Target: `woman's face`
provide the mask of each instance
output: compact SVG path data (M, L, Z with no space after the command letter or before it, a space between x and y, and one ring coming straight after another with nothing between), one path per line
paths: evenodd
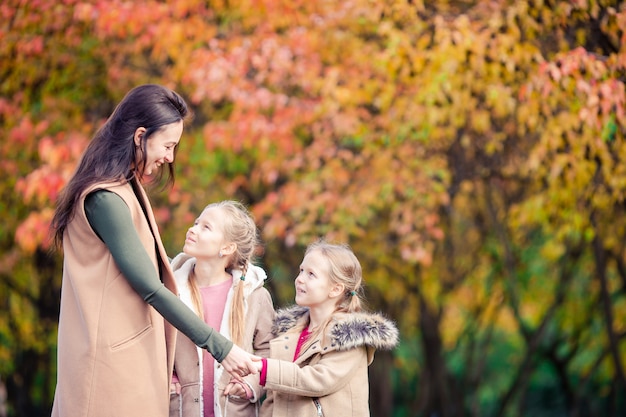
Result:
M174 151L179 142L182 135L184 122L182 120L163 126L159 131L154 133L147 139L146 148L147 155L143 175L151 175L155 169L159 168L165 163L172 163L174 160ZM135 133L135 142L137 146L141 146L141 140L146 129L140 126Z

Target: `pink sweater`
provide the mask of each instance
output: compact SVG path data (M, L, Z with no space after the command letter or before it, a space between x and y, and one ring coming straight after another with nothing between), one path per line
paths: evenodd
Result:
M302 330L295 351L293 359L294 363L297 358L303 345L307 340L311 334L309 331L308 326ZM265 386L267 373L267 362L266 358L262 358L262 369L260 375L260 384Z
M232 284L231 279L219 284L200 288L200 293L202 300L204 320L207 324L215 329L220 329L228 293ZM203 356L203 384L204 417L214 417L214 405L216 400L214 397L214 358L206 352Z

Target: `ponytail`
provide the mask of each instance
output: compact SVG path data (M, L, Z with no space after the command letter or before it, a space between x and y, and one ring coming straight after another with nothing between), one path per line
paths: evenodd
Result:
M246 262L242 269L242 274L239 280L234 285L234 290L230 316L229 320L231 336L231 340L237 345L242 346L243 342L245 327L245 316L244 293L245 277L248 269L248 265Z
M361 287L359 282L359 287L354 290L347 291L345 295L345 299L339 303L337 310L338 311L350 313L363 311L362 301L361 297L359 293Z
M197 280L195 273L195 264L194 267L191 271L188 276L188 283L190 290L191 296L191 300L193 305L196 309L198 315L203 321L204 319L202 301Z

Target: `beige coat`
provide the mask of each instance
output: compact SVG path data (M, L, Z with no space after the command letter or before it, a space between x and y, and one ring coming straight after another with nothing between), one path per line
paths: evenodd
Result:
M392 322L377 314L361 313L336 313L325 330L326 336L324 341L317 340L293 362L293 358L300 334L299 328L309 321L307 308L295 306L278 312L273 332L277 337L270 342L270 357L267 361L267 371L266 380L267 398L263 403L261 409L261 417L365 417L369 416L369 402L368 365L372 362L375 349L392 349L398 342L398 330Z
M224 396L223 392L231 377L219 363L215 361L214 370L215 382L213 387L203 387L203 378L202 355L206 354L184 335L179 333L175 357L175 370L181 385L181 394L172 394L170 398L170 417L203 417L205 407L213 407L215 417L254 417L258 415L258 401L266 392L259 382L258 375L250 375L244 379L255 395L251 400ZM270 294L263 286L267 277L263 269L250 264L244 282L245 328L242 348L251 353L264 357L269 355L269 342L272 337L271 329L275 314ZM192 304L188 278L196 259L184 254L180 254L171 261L181 300L195 311L196 307ZM229 320L231 302L234 291L233 286L229 291L222 322L218 331L230 339ZM218 404L204 404L202 395L203 389L213 389L215 398L220 400ZM240 285L241 271L232 271L234 284Z
M90 187L79 199L74 218L67 227L63 238L64 262L58 337L58 368L57 385L52 413L53 417L167 416L170 380L173 367L173 356L177 331L160 314L144 301L121 274L110 252L89 225L84 209L85 195L96 189L106 189L119 195L128 205L136 230L157 271L162 270L161 279L167 288L176 293L176 286L148 199L140 185L138 189L147 217L130 183L118 184L102 184Z

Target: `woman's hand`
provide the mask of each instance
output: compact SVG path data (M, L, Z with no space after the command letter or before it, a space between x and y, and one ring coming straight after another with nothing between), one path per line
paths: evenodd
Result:
M256 374L261 370L262 366L261 358L255 355L250 354L238 346L234 344L231 350L221 363L225 370L234 376L244 377L250 374Z

